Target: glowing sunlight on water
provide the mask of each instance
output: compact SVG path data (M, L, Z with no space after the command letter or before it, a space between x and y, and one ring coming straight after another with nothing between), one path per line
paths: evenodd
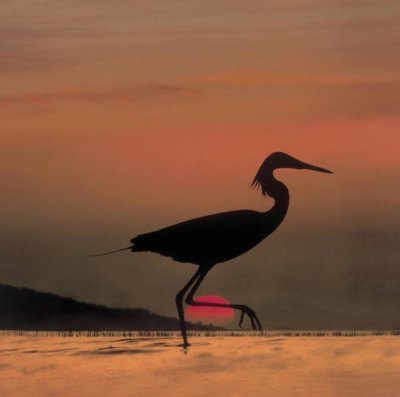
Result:
M194 333L191 339L192 345L187 352L176 346L181 342L179 334L167 333L163 336L123 335L90 337L75 335L71 337L64 337L56 334L40 335L23 333L19 335L2 334L0 348L0 393L1 397L64 396L159 396L162 390L164 396L289 396L321 396L326 397L341 396L397 396L400 389L400 337L392 335L373 336L367 335L347 337L339 336L294 336L270 333L263 336L226 336L222 333L206 336Z

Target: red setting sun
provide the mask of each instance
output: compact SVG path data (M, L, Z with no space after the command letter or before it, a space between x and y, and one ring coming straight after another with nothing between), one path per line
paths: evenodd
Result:
M188 306L186 310L186 316L189 321L196 322L201 322L207 324L219 325L222 326L227 325L233 320L234 316L234 310L230 308L220 307L194 306ZM207 295L195 298L195 302L204 302L224 304L230 304L225 298L218 296L213 296Z

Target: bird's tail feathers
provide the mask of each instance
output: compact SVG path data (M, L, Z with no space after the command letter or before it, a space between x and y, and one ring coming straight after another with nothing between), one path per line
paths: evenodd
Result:
M98 254L90 255L91 257L95 257L108 255L116 253L121 251L130 250L134 247L133 246L132 244L131 246L116 250L108 252Z

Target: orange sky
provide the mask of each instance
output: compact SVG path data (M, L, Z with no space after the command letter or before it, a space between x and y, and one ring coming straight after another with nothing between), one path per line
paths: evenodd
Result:
M334 170L333 176L286 170L279 173L292 192L289 227L281 232L286 243L300 225L306 225L310 236L326 231L344 239L357 239L359 234L348 226L394 232L393 223L398 224L400 118L399 114L400 54L399 3L392 1L251 1L153 2L118 0L111 3L88 0L84 2L4 2L0 7L3 20L0 30L0 70L3 77L0 94L0 177L3 182L0 215L7 233L1 281L42 288L112 304L145 303L120 280L123 298L97 294L75 264L74 271L65 270L64 281L39 262L47 260L53 236L57 252L90 252L124 245L136 233L146 232L189 217L238 208L266 209L272 204L247 188L261 162L271 151L283 150L305 161ZM26 257L19 253L28 247L38 267L26 273ZM97 282L110 288L105 273L96 273ZM62 244L66 235L75 237L73 246ZM158 311L174 310L151 301ZM240 263L250 262L244 256ZM50 246L45 249L43 238Z

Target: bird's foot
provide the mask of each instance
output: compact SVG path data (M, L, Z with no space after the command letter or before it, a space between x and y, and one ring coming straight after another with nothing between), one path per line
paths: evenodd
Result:
M241 310L241 314L239 322L239 327L241 328L242 326L245 314L250 318L251 324L253 330L258 330L262 331L262 327L260 322L257 317L256 313L253 310L246 306L244 306Z

